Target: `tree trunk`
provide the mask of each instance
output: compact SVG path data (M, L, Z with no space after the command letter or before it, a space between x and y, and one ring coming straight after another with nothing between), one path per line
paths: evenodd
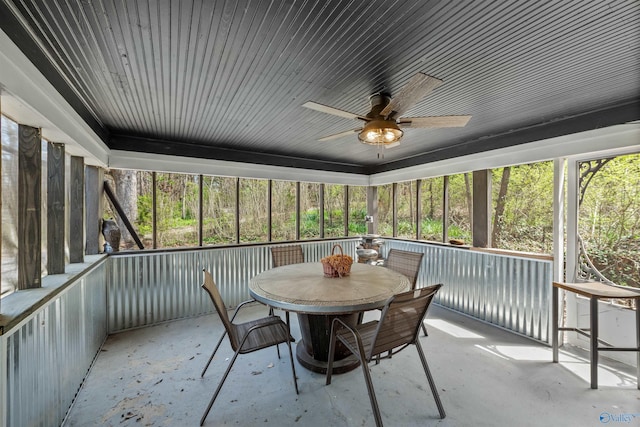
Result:
M469 218L469 222L471 233L473 229L473 202L472 195L471 186L469 178L469 173L464 173L464 177L466 192L467 205L468 209Z
M502 218L504 213L506 196L507 195L508 187L510 176L510 167L504 167L502 175L499 193L496 205L493 228L492 233L492 241L493 243L497 242L497 239L500 234L502 226Z
M136 171L130 170L120 170L114 169L110 171L114 180L115 192L117 198L126 216L132 224L136 223L138 214L137 205L137 176ZM121 231L122 239L126 246L130 246L135 243L129 232L123 222L121 218L117 218L117 223Z

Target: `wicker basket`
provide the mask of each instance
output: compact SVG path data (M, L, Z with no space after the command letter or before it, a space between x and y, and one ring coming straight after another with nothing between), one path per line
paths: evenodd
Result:
M322 263L324 276L330 278L339 277L338 271L329 264L327 263Z
M352 257L348 255L344 255L343 248L338 244L334 244L330 256L322 258L321 260L323 267L324 276L330 278L341 277L349 275L353 261ZM334 255L336 248L340 249L340 255Z

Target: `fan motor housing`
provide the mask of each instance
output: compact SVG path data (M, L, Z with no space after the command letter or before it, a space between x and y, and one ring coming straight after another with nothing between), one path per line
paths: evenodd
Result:
M389 95L381 93L377 93L370 96L369 98L371 107L371 111L366 115L367 118L376 119L381 118L380 113L389 103L391 99Z

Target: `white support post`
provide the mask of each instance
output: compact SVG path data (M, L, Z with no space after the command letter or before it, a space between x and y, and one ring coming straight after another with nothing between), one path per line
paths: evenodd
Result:
M565 189L564 185L565 179L565 168L566 160L562 158L554 159L554 177L553 200L553 256L554 260L553 275L553 280L557 282L564 281L564 230L565 218L564 205Z
M568 175L567 186L567 202L566 225L567 242L566 255L566 281L570 283L575 282L578 263L578 211L579 189L579 162L575 159L570 159L567 163L567 171Z

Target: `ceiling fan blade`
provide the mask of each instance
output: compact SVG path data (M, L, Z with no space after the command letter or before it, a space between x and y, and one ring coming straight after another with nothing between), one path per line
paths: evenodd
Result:
M381 111L381 115L392 119L400 116L424 97L444 82L434 77L429 76L423 73L416 73L400 91L398 95L392 98L388 105Z
M362 116L343 110L310 101L302 105L303 107L318 111L325 113L356 120L356 119L369 120Z
M464 127L473 116L467 115L460 115L458 116L443 116L421 117L404 117L400 119L399 126L403 128L439 128L460 127Z
M318 139L318 141L327 141L340 138L360 132L363 128L356 128L358 129L354 129L336 134L335 134Z

